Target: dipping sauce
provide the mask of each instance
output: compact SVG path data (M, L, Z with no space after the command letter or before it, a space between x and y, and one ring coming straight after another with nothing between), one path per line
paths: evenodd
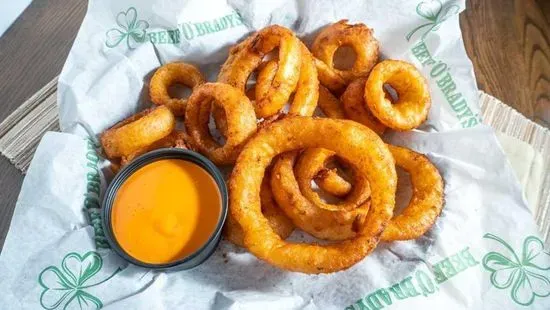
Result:
M219 222L222 208L222 198L218 187L214 179L206 170L191 162L180 159L162 159L146 165L135 172L121 185L117 192L111 212L114 237L125 252L134 258L145 263L156 264L170 263L183 258L195 252L205 245L213 234Z

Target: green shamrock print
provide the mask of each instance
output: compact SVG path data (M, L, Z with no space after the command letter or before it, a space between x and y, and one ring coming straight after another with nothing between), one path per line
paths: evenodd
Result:
M437 31L445 20L459 12L459 6L455 4L447 5L443 6L440 0L432 0L430 1L423 1L418 4L416 8L417 14L429 21L428 23L421 25L410 32L406 37L408 42L416 32L421 30L425 31L421 37L422 41L432 31Z
M141 20L137 20L137 12L134 7L130 7L127 11L118 13L116 20L119 28L112 28L106 32L106 46L113 48L125 40L128 48L132 49L136 47L138 43L145 41L146 37L146 30L149 26L148 22Z
M103 260L97 252L91 251L82 256L73 252L68 254L63 258L60 269L55 266L50 266L44 269L38 276L38 282L43 289L40 298L40 303L43 308L48 310L57 309L100 309L103 305L101 300L85 291L88 288L102 284L112 278L121 269L118 269L109 277L99 282L92 284L87 284L87 281L94 277L102 268Z
M483 265L485 269L491 272L490 281L497 289L507 289L511 287L510 297L517 303L526 306L532 304L536 297L546 297L550 295L550 254L544 251L544 244L540 239L534 236L529 236L524 240L521 259L511 247L510 245L500 238L492 234L485 234L484 238L495 240L505 247L511 255L506 255L496 252L491 252L485 255L483 259Z

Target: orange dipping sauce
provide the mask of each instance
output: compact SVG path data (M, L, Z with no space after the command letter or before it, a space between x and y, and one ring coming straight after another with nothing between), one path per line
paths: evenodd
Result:
M148 164L134 172L120 187L116 195L111 213L114 236L121 248L132 257L144 263L157 264L171 263L192 254L206 244L216 229L222 212L222 198L218 187L214 179L206 170L191 162L179 159L163 159Z

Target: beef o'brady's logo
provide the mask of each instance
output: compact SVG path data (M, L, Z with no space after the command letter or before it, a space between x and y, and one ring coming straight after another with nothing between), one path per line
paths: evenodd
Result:
M430 71L429 75L432 81L435 81L436 86L442 94L445 100L457 118L462 128L468 128L473 127L481 123L480 115L473 112L468 101L455 81L457 80L453 75L451 66L445 60L435 58L430 51L426 41L428 35L438 30L444 21L459 13L460 7L452 2L443 4L440 0L432 0L430 1L422 1L416 7L416 13L426 21L428 21L416 27L405 36L406 40L411 41L414 37L418 41L413 45L410 51L413 55L424 68Z
M115 276L122 269L118 268L112 273L106 277L100 273L103 266L103 258L96 252L90 251L82 255L75 252L68 253L62 260L59 266L53 265L46 267L38 276L38 283L41 288L41 293L39 298L40 304L43 309L53 310L72 309L101 309L103 306L101 299L91 293L90 290L107 282Z
M462 275L478 271L485 272L485 277L497 291L488 291L487 293L503 292L503 297L508 295L511 301L520 306L529 306L543 298L550 298L550 252L544 249L544 243L536 236L525 236L521 251L516 250L502 238L492 233L486 233L482 239L493 241L491 246L498 247L499 251L491 251L486 253L481 260L467 247L447 257L442 258L433 263L426 260L425 265L421 265L412 273L398 281L385 287L373 290L344 309L347 310L380 310L413 298L420 298L442 293L440 287ZM452 291L461 290L460 286L455 285Z
M229 14L209 20L194 22L185 22L179 25L175 28L154 30L150 29L150 23L144 20L139 19L137 10L132 6L125 11L119 12L116 17L116 26L106 31L105 45L111 49L120 45L124 45L129 49L134 49L140 44L146 42L150 42L154 44L179 44L182 40L190 41L199 37L219 32L242 25L243 25L242 19L238 12L234 11Z
M454 4L448 4L444 5L438 0L434 0L430 1L423 1L418 4L416 8L416 13L428 22L417 27L407 34L406 38L408 42L414 35L418 33L422 33L421 39L424 40L429 33L433 31L437 31L440 27L442 23L450 17L454 15L458 14L460 9L458 5Z
M86 166L87 171L86 176L86 191L84 199L84 208L88 215L89 222L94 230L94 240L97 249L102 248L109 249L110 247L106 239L101 222L101 203L100 199L101 195L101 182L99 166L100 157L97 153L96 149L100 147L98 143L92 139L87 139Z
M514 250L511 245L498 236L488 233L483 237L495 241L501 246L501 251L497 251L491 252L485 255L482 262L483 266L490 274L490 279L491 283L495 288L507 291L514 302L523 306L529 306L538 298L542 298L550 296L550 253L544 250L544 244L541 239L535 236L529 236L524 239L523 246L521 251Z
M457 276L463 273L467 273L479 265L479 262L472 254L469 247L466 247L461 250L432 264L419 267L416 271L397 282L385 287L374 290L345 308L344 310L379 310L403 302L412 298L418 298L427 297L440 292L440 286L453 279Z

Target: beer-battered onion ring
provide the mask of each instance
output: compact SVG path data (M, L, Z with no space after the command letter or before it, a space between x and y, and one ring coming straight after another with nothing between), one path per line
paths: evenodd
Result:
M165 105L145 110L126 119L116 124L112 127L101 134L100 140L104 151L106 155L109 159L119 158L128 156L169 135L175 129L175 116Z
M323 86L327 87L330 91L336 94L341 94L345 89L348 83L344 78L343 78L336 72L326 64L320 60L314 57L314 62L316 66L317 71L319 80Z
M179 130L175 130L167 136L147 146L146 146L130 155L122 157L120 163L120 167L124 167L126 165L135 158L150 151L162 148L178 148L187 149L186 140L186 136L185 132Z
M257 129L256 118L252 105L246 96L239 90L229 85L220 83L206 83L195 89L188 101L185 116L185 126L189 137L188 144L194 149L202 153L216 164L221 165L230 164L235 161L243 145ZM222 146L217 143L213 138L210 133L208 125L212 103L224 110L227 122L227 132L226 143Z
M306 273L330 273L348 268L370 253L376 246L380 236L391 217L395 202L396 174L393 158L387 147L377 135L366 127L351 121L292 116L273 123L260 131L249 140L238 157L229 182L230 211L244 231L244 242L249 251L257 257L283 269ZM266 169L276 155L286 152L310 147L319 147L332 150L357 169L360 174L366 175L368 179L377 181L371 183L371 206L354 239L326 245L294 243L287 243L278 236L271 227L268 221L262 214L260 200L260 188Z
M212 116L217 129L221 135L225 137L227 132L227 125L225 116L225 112L221 109L214 106L212 108ZM255 100L255 84L246 89L245 94L249 99L253 104ZM259 66L255 69L255 73L259 73L268 63L272 62L275 63L268 66L278 65L274 59L269 61L261 62ZM276 71L269 70L269 72L277 72ZM271 79L274 77L275 73L273 73Z
M410 175L413 191L412 197L409 203L401 213L393 217L382 235L382 241L405 240L415 239L423 235L432 227L443 208L443 195L444 187L442 178L436 167L431 163L427 157L423 155L406 148L388 145L397 165L407 171Z
M316 70L311 53L303 43L299 41L301 52L300 76L292 100L289 104L289 109L286 115L310 116L314 113L319 96L319 84ZM247 97L254 103L258 92L264 95L268 93L272 86L275 77L279 69L278 63L276 59L261 62L255 70L257 71L257 81L255 85L245 91ZM214 107L212 113L217 128L223 136L226 136L226 124L223 115L223 111ZM279 118L281 114L280 110L284 105L279 108L279 112L264 118L260 124L264 126Z
M268 221L270 226L281 239L286 239L294 231L294 226L291 221L277 205L273 197L270 184L270 173L266 173L262 182L260 193L261 209L264 216ZM244 238L242 229L233 217L230 214L227 219L224 233L226 238L231 242L239 246L244 247Z
M342 104L339 99L334 96L325 86L319 85L319 94L318 105L322 112L329 118L344 119L346 118L345 112L343 108Z
M301 52L300 76L291 102L289 102L289 106L288 115L305 116L310 116L314 113L319 97L319 83L316 68L311 53L303 43L299 41ZM261 98L266 96L273 84L273 80L278 70L278 63L274 60L269 60L259 71L255 88L255 98ZM278 112L283 108L284 104L276 111Z
M279 165L278 170L274 169L274 173L287 174L295 173L295 178L299 187L289 187L288 184L279 184L280 189L287 187L287 194L291 193L296 196L302 195L317 207L328 210L335 211L351 210L355 209L370 197L370 188L368 179L363 175L357 174L355 167L350 167L355 181L353 187L344 200L336 204L330 204L325 202L311 187L311 182L326 165L330 159L335 159L336 153L327 149L317 148L311 148L303 151L296 162L293 172L293 167L288 165ZM283 201L287 197L281 197ZM272 182L278 182L277 179Z
M227 137L227 118L225 117L225 113L223 109L219 108L218 109L216 105L212 105L212 114L214 121L219 132L223 137ZM262 121L257 123L257 128L259 129L264 127L277 120L281 119L285 114L281 113L263 119Z
M162 148L178 148L187 149L186 140L186 135L184 131L175 130L167 136L147 146L140 149L134 153L123 157L119 160L115 159L111 159L110 167L113 172L117 172L137 157L150 151Z
M380 122L386 126L396 130L403 131L414 129L427 119L429 110L431 105L431 99L427 83L425 79L422 75L413 65L403 61L393 60L384 60L374 67L366 82L364 97L367 105L372 113ZM397 93L398 97L397 101L393 103L386 95L384 91L384 84L389 84Z
M327 68L323 68L323 66L318 66L319 71L324 72L320 76L322 84L334 92L338 94L343 90L343 86L348 84L356 78L367 76L378 60L379 56L379 44L373 35L373 31L364 24L348 24L346 20L341 20L322 29L315 39L312 46L312 52L315 57L325 64ZM333 60L336 51L343 46L348 46L352 48L357 56L351 69L347 70L341 70L334 68ZM334 76L339 76L346 84L334 83L335 80ZM328 75L332 78L327 80L323 79ZM330 74L326 74L328 70Z
M337 159L334 152L323 149L308 149L301 153L300 157L295 167L295 174L301 189L306 197L314 202L319 201L316 195L307 192L310 190L306 185L307 183L306 179L313 179L319 188L331 195L338 197L344 197L349 195L352 189L352 184L340 175L337 168L327 168L329 161ZM360 185L362 191L357 197L350 197L350 201L361 202L367 199L370 195L370 187L367 181ZM355 173L353 168L350 172ZM345 164L340 161L340 165Z
M350 83L342 95L340 99L343 105L343 108L347 117L352 120L360 123L370 128L379 134L383 134L387 127L380 122L372 113L365 102L365 95L364 95L367 78L359 78Z
M281 155L274 165L272 174L271 183L274 198L280 207L291 220L295 226L319 239L338 241L355 238L363 225L370 208L370 200L365 200L358 204L349 204L347 209L330 208L326 208L306 198L300 190L300 186L293 171L293 166L295 165L297 153L289 153Z
M433 225L435 221L442 211L443 203L443 183L442 178L437 169L429 160L426 156L423 155L406 148L388 145L397 166L407 171L410 175L413 195L409 203L399 215L395 215L389 223L381 238L383 241L406 240L414 239L418 238L427 232ZM344 188L345 180L340 178L339 186ZM315 165L315 161L311 157L305 159L310 161ZM352 235L352 231L344 231L347 235ZM295 169L298 178L298 170L299 164ZM348 182L350 190L352 185Z
M218 108L217 105L213 104L212 109L211 111L213 119L217 129L219 132L223 137L227 137L227 120L225 112L222 108Z
M325 168L320 170L314 179L315 183L324 191L334 196L339 197L344 197L348 195L352 188L352 185L338 174L335 168L329 169L330 168Z
M263 57L276 48L279 47L278 60L278 69L271 82L271 86L267 92L260 92L256 91L256 98L254 107L257 115L260 118L268 117L278 113L288 100L291 94L295 89L300 76L301 56L300 42L290 30L281 26L273 25L262 29L231 49L229 57L222 67L218 77L218 82L229 84L244 92L248 78L260 63Z
M265 97L270 90L274 79L277 73L278 69L278 63L276 59L272 59L267 61L262 62L258 67L256 71L257 72L256 77L256 82L254 86L254 100L257 98Z
M206 82L205 79L199 70L195 66L182 62L173 62L162 66L156 70L150 82L149 91L152 102L158 105L165 105L177 116L184 116L187 100L187 99L169 97L168 89L171 85L179 83L184 85L192 89Z

